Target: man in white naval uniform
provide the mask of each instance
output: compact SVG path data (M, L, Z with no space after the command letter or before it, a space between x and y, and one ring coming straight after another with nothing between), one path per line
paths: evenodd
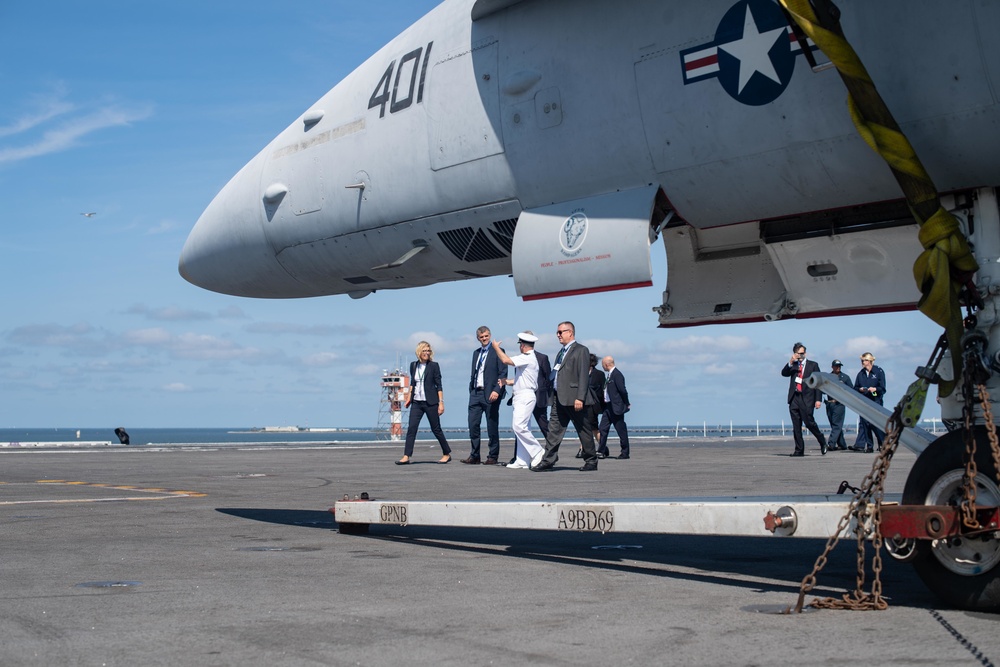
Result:
M515 435L515 461L506 466L510 469L526 469L541 460L544 450L532 433L528 424L535 407L539 365L534 352L534 345L538 339L531 331L517 333L521 354L509 358L500 347L500 341L493 339L492 344L499 359L505 364L516 367L514 380L500 378L499 382L505 382L513 385L513 396L512 400L513 412L512 429Z

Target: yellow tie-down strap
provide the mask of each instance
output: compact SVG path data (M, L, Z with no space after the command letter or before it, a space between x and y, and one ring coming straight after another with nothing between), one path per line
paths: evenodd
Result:
M963 286L970 281L978 266L957 219L937 203L938 192L912 146L891 115L859 57L844 36L821 26L809 0L778 0L799 26L835 66L848 87L848 104L850 115L859 134L873 150L881 156L894 172L914 216L921 227L919 237L924 250L914 264L914 278L922 295L918 303L919 310L945 329L954 368L954 378L961 378L961 340L963 325L959 296ZM955 381L941 383L940 395L951 394Z

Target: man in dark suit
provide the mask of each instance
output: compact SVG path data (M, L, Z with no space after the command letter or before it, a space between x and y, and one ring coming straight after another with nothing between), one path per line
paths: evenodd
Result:
M501 361L491 345L491 332L488 327L482 326L477 329L477 338L482 346L473 352L469 390L470 394L468 416L471 447L470 456L460 462L467 464L497 465L499 456L499 414L500 402L506 391L507 366ZM487 423L488 441L488 457L483 461L480 456L481 434L481 421L485 412Z
M788 403L795 445L792 457L804 457L804 443L802 435L802 425L805 424L806 428L815 436L820 445L821 454L825 455L827 451L827 442L813 416L813 411L821 406L822 393L809 387L805 381L811 374L820 372L819 364L806 358L806 347L798 342L793 345L793 353L788 363L782 368L781 375L789 378Z
M554 379L555 400L550 413L548 432L546 436L545 455L539 463L530 468L534 471L550 470L558 460L558 450L568 426L572 422L580 439L584 454L584 464L579 470L592 471L597 469L597 456L591 422L585 407L593 402L589 390L589 349L575 341L575 326L570 322L562 322L557 327L557 337L562 346L555 359L552 372Z
M550 377L551 373L551 365L548 356L535 350L535 356L539 365L538 382L538 386L536 390L536 404L533 412L533 416L543 436L547 435L549 422L548 418L549 400L552 390L552 385Z
M607 452L603 451L596 445L600 442L599 431L599 422L605 406L604 400L606 376L598 367L599 362L597 357L592 352L589 356L589 368L588 382L591 401L589 401L586 409L587 417L593 431L598 460L607 458ZM576 453L576 458L583 458L583 450L581 446Z
M599 428L600 438L598 450L608 455L607 441L611 425L613 425L620 440L621 452L617 459L630 459L630 450L627 427L624 418L625 413L630 410L630 404L623 374L615 366L613 357L607 355L602 361L602 366L608 374L608 378L605 384L604 393L605 406L602 414Z

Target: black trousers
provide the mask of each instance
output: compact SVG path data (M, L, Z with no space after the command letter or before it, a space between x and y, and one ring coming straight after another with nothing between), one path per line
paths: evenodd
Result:
M791 417L796 454L804 454L804 443L802 433L803 424L822 446L826 445L826 441L813 416L814 404L807 404L801 392L795 392L789 405L789 412Z
M883 443L885 433L876 426L863 418L859 418L858 433L854 447L857 449L873 450L876 439L878 444L878 449L881 450ZM869 396L865 396L880 405L882 405L881 397L873 399Z
M605 454L610 455L607 445L607 442L611 426L614 426L616 432L619 438L621 447L621 455L626 456L630 456L630 448L627 427L623 413L616 416L609 404L602 414L599 427L600 439L598 450Z
M441 427L437 405L429 406L426 401L416 401L411 402L408 427L406 435L404 453L407 457L412 456L417 432L422 416L426 414L433 434L437 439L442 449L442 453L446 455L452 452Z
M539 401L536 396L536 404L534 409L532 415L544 438L548 432L549 420L548 416L549 406L549 400Z
M499 459L500 442L499 433L499 415L500 403L499 399L491 403L489 399L489 393L492 393L492 388L489 392L476 388L470 395L468 414L469 430L471 446L470 454L471 458L480 458L481 434L481 423L484 412L486 416L488 440L488 458Z
M589 415L589 406L585 406L582 410L578 411L572 406L566 406L559 404L558 400L554 400L550 413L549 424L549 429L545 439L545 454L543 460L555 463L558 458L558 450L569 424L572 423L578 434L582 446L584 462L594 462L596 466L597 456L594 438L592 420Z
M862 448L868 451L872 451L876 440L877 440L878 449L881 450L885 434L873 424L863 418L859 419L858 435L855 444L855 448Z

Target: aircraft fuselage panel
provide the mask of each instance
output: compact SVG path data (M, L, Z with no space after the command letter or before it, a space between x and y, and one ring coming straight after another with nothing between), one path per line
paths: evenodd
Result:
M857 287L867 264L847 261L847 251L880 225L844 228L826 242L841 269L836 287L843 299L814 292L797 294L792 269L803 258L798 241L787 246L752 238L731 255L707 255L732 277L705 301L685 287L688 260L673 261L671 243L687 244L700 231L746 224L764 236L772 222L855 209L875 223L883 203L901 198L897 185L882 160L860 139L847 112L843 82L832 68L813 72L805 53L824 59L810 44L799 44L774 0L446 0L371 57L279 134L215 197L191 233L181 257L181 272L191 282L219 292L267 298L364 293L513 271L518 293L529 296L575 293L557 272L524 271L547 262L520 248L557 247L544 235L568 222L547 220L573 202L612 202L617 194L650 188L668 203L668 294L660 308L687 323L823 313L857 301L859 309L892 309L911 306L912 291L888 286L903 274L904 253L891 256L893 280ZM941 191L965 191L1000 184L1000 43L990 31L1000 23L1000 5L979 1L841 0L844 30ZM576 292L647 282L625 278L645 271L649 256L640 259L597 232L582 253L616 259L580 268ZM746 271L763 287L743 295ZM642 215L615 213L612 218L638 221ZM526 245L511 242L516 236L535 241Z

